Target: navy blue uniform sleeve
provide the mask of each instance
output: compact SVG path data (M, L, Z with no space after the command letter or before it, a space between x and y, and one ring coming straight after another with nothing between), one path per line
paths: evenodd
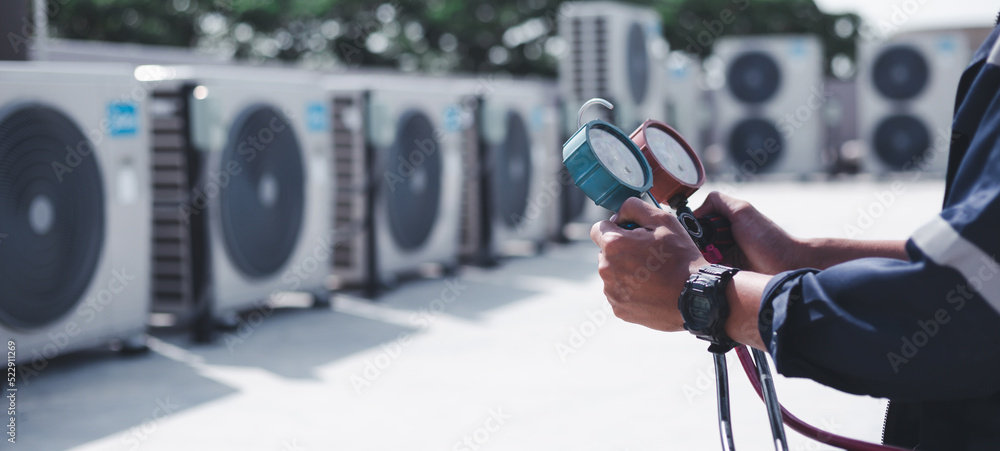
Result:
M908 246L913 262L885 259L861 259L835 266L823 271L801 270L778 274L767 286L761 309L761 333L780 373L790 377L806 377L846 392L898 399L953 399L991 394L1000 390L1000 378L995 376L1000 369L1000 316L982 300L957 272L927 260L911 242ZM994 276L1000 278L996 268L990 268Z
M964 75L960 84L950 146L948 189L942 213L917 231L906 244L909 261L870 258L847 262L822 271L806 269L779 274L770 281L762 298L759 326L762 338L774 358L779 372L789 377L807 377L843 391L902 400L932 401L980 397L1000 392L1000 284L1000 144L1000 47L995 30Z

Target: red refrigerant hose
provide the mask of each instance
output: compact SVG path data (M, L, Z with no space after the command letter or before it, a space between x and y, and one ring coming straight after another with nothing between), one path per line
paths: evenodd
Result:
M782 406L781 411L783 422L796 431L816 441L851 451L884 451L888 450L899 451L906 451L905 449L896 447L871 443L845 437L827 432L808 424L790 413ZM764 400L760 380L749 352L744 344L735 348L743 368L759 397Z

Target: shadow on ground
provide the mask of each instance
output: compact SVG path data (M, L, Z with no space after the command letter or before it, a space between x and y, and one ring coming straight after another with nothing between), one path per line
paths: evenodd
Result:
M523 276L579 281L592 277L596 270L593 244L580 242L554 247L541 257L509 259L496 268L472 270L479 278L464 278L464 271L452 278L413 281L379 298L374 304L402 312L407 320L388 322L326 309L291 308L274 310L261 321L248 321L236 330L223 332L214 343L203 345L192 343L187 333L155 329L151 335L188 357L202 360L205 364L260 368L285 378L313 379L317 367L397 339L402 334L416 332L421 324L413 316L431 312L432 304L450 290L455 293L455 301L448 303L442 314L455 316L470 321L480 321L485 313L538 294L535 290L515 286L507 281ZM52 359L43 370L21 382L18 394L18 435L20 449L68 449L105 437L118 435L122 449L136 449L145 434L155 433L157 419L235 394L238 390L200 375L195 366L156 352L128 357L106 350L73 353Z

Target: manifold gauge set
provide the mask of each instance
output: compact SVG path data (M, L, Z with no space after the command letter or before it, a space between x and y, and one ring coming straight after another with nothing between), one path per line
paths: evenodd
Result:
M578 130L563 146L563 162L576 185L599 206L617 212L627 198L647 196L658 208L663 201L677 212L679 220L710 263L722 263L721 249L733 243L727 220L718 216L709 216L699 219L695 218L686 201L705 181L704 167L691 146L670 126L660 121L648 120L639 126L631 135L627 135L614 125L601 120L595 120L582 124L583 114L588 107L600 104L610 109L614 106L606 100L594 98L581 107L578 117ZM621 224L625 229L634 229L636 224Z
M695 217L686 201L705 181L704 167L691 146L670 126L658 120L647 120L629 135L610 123L598 119L582 124L585 110L594 105L602 105L612 110L613 104L603 99L596 98L583 103L578 114L578 129L563 146L563 162L575 184L599 206L617 212L628 198L647 196L658 209L663 201L676 212L678 219L709 263L722 263L722 251L734 245L729 222L720 216ZM743 368L759 396L766 405L776 451L789 450L783 424L817 441L850 450L888 450L897 448L873 444L829 433L807 424L790 413L779 404L765 352L755 349L749 352L744 344L735 348ZM712 353L715 363L719 426L722 449L728 451L735 450L731 423L727 364L724 353ZM627 230L636 229L638 224L622 222L621 227Z

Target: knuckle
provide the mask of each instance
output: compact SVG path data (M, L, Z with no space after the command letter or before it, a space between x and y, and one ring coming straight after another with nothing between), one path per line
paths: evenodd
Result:
M617 317L621 319L626 320L627 310L622 307L619 303L615 301L609 296L609 303L611 307L613 314Z
M603 250L606 256L616 256L622 252L624 246L623 235L616 233L604 233L603 238L604 246Z
M623 302L627 302L629 297L628 288L620 280L615 280L614 282L606 283L604 289L604 293L606 297L613 306L620 306Z
M745 201L739 201L734 204L732 208L732 214L733 218L741 218L745 217L749 215L754 215L756 211L755 207L749 203Z
M604 293L604 294L612 308L613 311L617 308L618 302L612 290L606 289L605 288Z
M610 264L605 261L598 265L598 273L600 277L606 281L614 280L613 274L614 272Z

